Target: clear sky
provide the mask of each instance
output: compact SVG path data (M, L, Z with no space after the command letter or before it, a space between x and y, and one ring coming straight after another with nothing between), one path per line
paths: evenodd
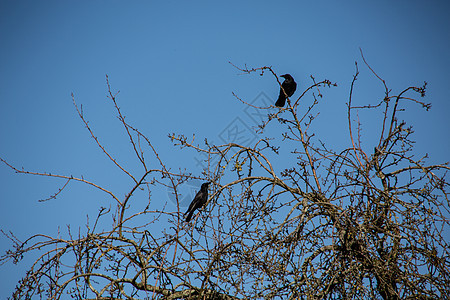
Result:
M366 59L395 92L412 85L421 85L425 80L429 83L426 101L433 104L429 113L416 107L407 112L406 120L413 121L419 154L429 153L433 163L448 161L450 150L449 126L450 98L450 1L216 1L8 1L0 0L0 156L16 166L31 170L86 177L106 186L123 196L129 183L100 152L77 116L70 95L72 91L95 132L106 146L127 167L136 167L137 163L107 98L105 75L108 74L113 90L120 90L118 101L128 121L150 137L165 160L174 168L187 168L200 176L201 168L196 165L192 152L180 154L169 142L167 133L195 134L199 142L206 138L220 143L224 131L234 122L241 122L251 127L252 121L244 111L245 107L232 96L232 91L250 103L262 93L275 101L279 88L271 75L242 75L227 62L250 67L272 66L278 74L291 73L299 84L298 91L310 84L309 75L339 83L338 87L325 94L326 103L321 108L321 117L315 124L317 131L331 148L339 148L346 143L346 104L356 59L360 65L361 78L357 83L356 95L361 104L376 103L383 95L383 88L362 64L359 47L363 49ZM67 224L76 229L85 223L87 214L94 215L100 205L108 205L109 199L81 184L74 183L55 200L38 202L56 192L63 182L53 179L15 174L4 165L0 165L0 230L13 231L20 240L36 233L56 234L59 225L63 233ZM23 273L27 261L17 266L9 263L0 267L0 299L8 296ZM0 240L0 250L5 252L10 242L2 236ZM363 134L370 135L372 123L363 127Z

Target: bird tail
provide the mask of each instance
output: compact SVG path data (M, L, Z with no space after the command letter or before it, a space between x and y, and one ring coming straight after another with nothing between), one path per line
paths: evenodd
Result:
M186 222L189 222L191 219L193 214L193 210L192 212L191 210L186 218Z
M285 95L283 95L280 93L279 97L275 104L275 106L279 107L283 107L285 104L285 100L286 100L284 96Z

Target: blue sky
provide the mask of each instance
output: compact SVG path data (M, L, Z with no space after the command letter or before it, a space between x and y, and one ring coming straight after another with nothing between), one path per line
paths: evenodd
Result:
M262 93L275 100L279 88L271 75L242 75L227 62L251 67L272 66L278 74L291 73L298 83L300 90L310 84L309 75L339 83L338 87L325 93L326 103L321 108L321 117L314 126L325 142L333 148L342 147L346 138L346 104L356 59L359 63L361 73L355 92L360 103L376 103L383 95L383 88L362 64L359 47L363 49L366 59L395 92L412 85L421 85L425 80L429 83L426 101L433 104L429 113L415 107L408 112L408 119L413 121L418 153L429 153L431 163L449 161L450 146L448 114L450 110L450 32L449 1L285 1L281 2L257 1L195 2L155 1L2 1L0 8L0 156L16 166L30 170L84 176L109 187L121 195L130 184L100 152L78 118L70 96L73 92L95 132L111 152L130 168L138 166L108 100L104 74L108 74L113 90L120 90L118 101L128 121L150 137L165 160L175 167L188 168L199 175L201 171L190 153L180 153L168 142L167 133L195 134L199 142L206 138L220 143L220 135L238 116L244 123L251 124L242 104L232 96L232 91L250 103ZM69 224L74 228L84 225L87 214L95 214L99 206L109 202L103 195L80 184L73 184L56 199L42 203L37 202L57 191L62 181L15 174L5 166L0 165L0 229L14 232L20 240L38 232L52 234ZM8 295L22 274L24 263L17 266L10 263L0 267L0 298ZM0 236L0 251L4 251L10 243ZM373 123L367 123L362 132L370 135Z

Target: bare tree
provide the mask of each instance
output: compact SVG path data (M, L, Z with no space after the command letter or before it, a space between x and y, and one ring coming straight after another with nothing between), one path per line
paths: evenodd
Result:
M112 202L111 209L100 208L94 223L85 225L87 234L75 233L68 229L63 238L36 234L22 241L9 232L4 232L14 247L0 258L2 263L11 259L18 263L23 256L35 253L39 256L14 291L13 298L23 299L35 296L59 299L69 293L74 299L239 299L271 298L290 299L426 299L445 298L450 294L449 245L442 234L449 229L450 204L448 199L447 164L429 165L426 157L418 157L414 151L413 130L403 119L408 118L407 108L417 104L428 110L430 106L415 97L425 95L426 83L421 87L412 86L396 93L366 64L373 74L384 86L384 96L377 104L353 105L353 90L359 75L357 63L347 102L349 143L347 148L334 150L320 140L310 129L324 100L323 90L337 85L328 80L317 81L311 76L312 83L295 99L288 98L286 107L270 113L272 107L254 107L269 113L258 128L260 139L249 146L232 143L220 145L208 143L198 144L184 135L170 134L169 137L180 150L204 154L207 158L204 172L196 176L185 171L173 172L170 163L161 159L150 139L126 121L108 82L109 97L141 167L140 173L127 170L98 139L72 96L75 107L86 128L106 157L134 182L122 197L95 183L82 178L18 169L2 158L2 162L17 173L51 177L66 180L54 198L72 181L79 181L102 191ZM193 178L212 181L208 202L202 210L196 213L190 223L184 222L179 190L181 185ZM360 121L353 121L359 110L382 114L378 124L367 133L377 141L364 143ZM162 208L161 201L152 197L151 190L160 186L172 189L177 206L175 212ZM279 78L271 67L239 68L245 73L270 73L280 85ZM148 192L148 205L140 208L132 198L142 188ZM282 141L264 136L267 126L278 126ZM286 169L280 169L277 162L280 151L292 164ZM105 216L113 217L108 230L98 230L98 222L110 220ZM160 165L148 164L148 156ZM235 96L246 105L253 105Z

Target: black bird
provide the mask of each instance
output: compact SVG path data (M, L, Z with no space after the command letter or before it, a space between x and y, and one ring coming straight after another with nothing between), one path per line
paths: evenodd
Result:
M285 78L285 79L281 86L280 91L279 97L275 104L275 106L279 107L283 107L285 105L286 97L285 92L289 98L290 97L294 94L294 93L296 89L297 85L293 78L290 74L283 74L285 75L281 75L281 77ZM284 88L284 93L283 91Z
M200 209L207 202L208 198L208 185L212 182L206 182L201 185L200 192L199 190L190 205L188 209L184 215L188 214L186 218L186 222L190 221L195 210Z

